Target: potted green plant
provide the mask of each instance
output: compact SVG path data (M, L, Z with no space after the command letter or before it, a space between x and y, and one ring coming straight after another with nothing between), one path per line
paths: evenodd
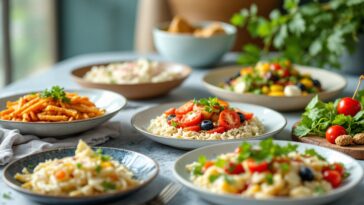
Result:
M299 64L312 65L322 67L339 68L344 67L342 62L349 62L353 66L361 65L361 71L358 67L353 73L364 73L364 64L363 60L364 52L364 0L334 0L322 2L323 1L310 1L304 4L300 4L300 0L285 0L281 11L276 9L271 12L269 18L262 17L257 14L257 8L254 4L248 9L243 9L238 13L234 14L230 21L235 25L241 27L247 27L250 34L254 37L263 39L264 44L264 48L260 49L256 45L248 44L243 47L244 52L238 57L238 62L242 64L250 64L256 62L272 48L278 51L278 57L288 58L293 62ZM354 63L355 59L360 63Z

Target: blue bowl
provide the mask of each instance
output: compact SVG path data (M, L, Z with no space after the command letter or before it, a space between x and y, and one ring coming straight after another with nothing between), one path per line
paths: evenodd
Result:
M110 194L103 194L92 196L73 197L63 196L55 196L40 194L28 190L21 187L21 183L13 178L17 172L21 173L23 167L27 167L29 171L33 171L31 167L47 160L48 159L61 158L71 156L73 156L75 152L75 148L69 148L50 150L30 155L15 161L9 164L4 168L3 177L4 182L11 188L34 201L46 204L102 204L106 202L114 201L122 198L144 187L157 177L159 170L159 166L155 161L148 157L139 153L127 150L114 148L101 147L104 154L109 155L115 160L126 166L134 174L134 178L142 182L141 184L134 188L126 191L122 191Z
M170 61L186 64L195 67L203 67L210 66L219 62L223 55L231 49L235 41L236 35L236 28L230 24L219 22L223 27L226 33L224 34L215 35L210 37L196 37L190 34L179 34L167 32L166 30L169 24L165 23L158 26L154 29L153 33L154 43L157 50L163 57ZM213 22L207 21L194 25L200 27L205 27Z

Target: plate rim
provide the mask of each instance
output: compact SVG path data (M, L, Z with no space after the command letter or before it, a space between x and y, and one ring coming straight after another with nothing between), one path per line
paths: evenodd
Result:
M72 124L83 123L92 121L109 117L114 115L124 108L127 104L127 99L122 95L112 91L99 89L82 89L84 88L79 89L75 89L71 88L67 89L65 87L65 91L75 91L73 92L82 91L89 91L93 92L95 91L101 93L109 92L110 93L121 98L123 103L121 103L119 107L113 111L100 116L95 117L87 119L77 120L72 121L52 122L26 122L20 121L4 120L0 119L0 124L6 123L9 124L16 124L23 125L21 124L32 125L57 125ZM19 95L23 95L30 94L36 92L42 92L38 90L36 91L29 91L15 92L11 94L10 93L6 95L0 97L0 101L1 100Z
M360 176L357 181L351 182L353 183L338 189L334 189L330 192L324 195L315 196L300 198L276 197L268 199L259 199L248 197L242 197L231 194L227 194L215 193L196 186L189 180L184 179L183 177L178 174L177 168L177 164L182 160L193 152L197 152L203 149L209 149L212 147L220 147L230 145L237 145L238 147L239 142L229 142L217 144L210 145L195 149L187 152L182 155L177 159L175 161L173 165L173 175L179 183L183 184L186 188L190 189L198 193L201 192L205 194L223 199L238 200L244 203L244 200L252 202L268 202L272 201L277 202L298 202L314 200L325 199L341 194L345 193L356 187L363 180L364 176L364 171L358 161L350 156L340 152L328 148L310 144L285 140L279 140L273 139L274 142L282 143L289 143L307 146L314 148L322 149L329 153L332 152L343 155L349 158L355 165L360 171ZM258 143L263 140L253 140L247 143Z
M19 159L17 159L7 164L3 169L2 178L5 184L10 188L16 191L29 196L35 197L57 199L68 201L78 201L94 199L100 199L107 198L116 197L121 194L127 194L142 188L146 186L152 182L159 174L160 170L160 166L155 160L148 156L144 154L134 151L126 149L120 148L112 147L96 146L90 148L94 149L99 149L97 148L105 149L128 152L136 155L141 156L150 160L151 160L156 167L156 170L154 174L140 185L130 189L113 193L94 195L96 196L77 196L79 197L62 196L48 195L36 193L21 187L13 183L7 179L6 174L11 166L23 159L32 157L38 155L44 154L50 152L65 150L72 150L78 147L73 147L59 148L55 148L35 153L31 154Z
M242 104L256 107L266 109L277 114L281 117L284 122L282 127L274 131L272 131L268 133L264 133L258 136L256 136L248 138L236 139L214 140L206 140L184 139L180 139L162 136L153 134L143 129L135 123L135 122L137 115L141 114L145 111L152 110L159 107L160 106L165 106L173 104L181 104L186 102L184 101L180 101L176 102L164 103L148 107L134 114L131 119L130 122L133 128L145 136L146 135L153 136L154 138L163 139L171 141L190 142L226 142L240 140L253 140L259 137L261 137L267 135L274 135L271 133L275 133L279 132L285 128L287 124L287 120L285 116L278 112L273 109L264 106L256 105L248 103L236 102L230 102L228 103L238 104ZM263 126L265 125L262 122ZM148 119L151 120L153 119Z

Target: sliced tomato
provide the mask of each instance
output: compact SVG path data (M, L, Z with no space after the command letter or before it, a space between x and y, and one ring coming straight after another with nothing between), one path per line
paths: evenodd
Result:
M278 71L282 69L282 66L281 65L277 63L274 63L270 65L272 71L273 70L274 71Z
M204 172L210 167L214 165L214 163L210 161L209 161L205 162L205 163L202 169L202 172Z
M226 109L229 107L229 103L223 100L219 99L218 98L218 102L222 108L223 106L225 110Z
M210 112L206 111L205 106L201 105L196 105L196 103L193 107L193 110L196 111L201 112L203 116L204 119L206 120L210 120L213 113L214 112Z
M194 101L190 101L188 102L176 109L175 114L180 115L186 114L187 113L193 110L194 103L192 102Z
M182 116L181 122L181 126L184 127L188 127L196 125L199 125L203 118L203 114L202 116L201 112L193 111L191 111Z
M178 128L181 127L181 122L182 116L180 115L178 115L172 119L166 122L170 125L173 126L174 126Z
M219 117L218 124L228 130L229 129L237 128L241 125L240 120L240 118L236 111L230 110L224 110L220 113Z
M167 115L175 114L176 108L171 108L167 110L163 113Z
M184 127L185 130L190 131L199 132L201 129L202 128L198 125L193 125L195 126Z
M263 172L268 170L268 163L264 161L262 162L257 162L253 159L248 159L247 162L248 170L249 168L250 172Z
M339 172L335 170L327 170L323 172L323 176L326 181L327 181L335 188L339 186L340 186L341 182L342 182L342 178Z
M224 169L226 173L235 175L240 174L245 172L245 171L241 163L236 164L231 162L224 168Z
M334 170L340 173L340 174L342 177L345 173L345 169L343 165L339 163L336 163L332 164L323 168L322 171L322 173L328 170Z
M217 133L224 133L225 132L225 128L223 127L217 127L208 131L206 132L210 134Z

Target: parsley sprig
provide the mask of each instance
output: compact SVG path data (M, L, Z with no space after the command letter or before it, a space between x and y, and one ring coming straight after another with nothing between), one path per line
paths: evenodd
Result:
M205 106L205 111L209 112L210 113L216 111L216 108L220 109L218 110L223 110L224 108L225 107L221 106L219 102L217 97L211 97L207 98L202 98L198 100L196 99L194 99L193 103L197 105L201 105Z
M53 86L50 90L46 89L40 93L40 97L43 98L53 98L55 100L61 100L62 102L69 103L70 101L70 100L66 95L66 93L62 87L58 86Z

